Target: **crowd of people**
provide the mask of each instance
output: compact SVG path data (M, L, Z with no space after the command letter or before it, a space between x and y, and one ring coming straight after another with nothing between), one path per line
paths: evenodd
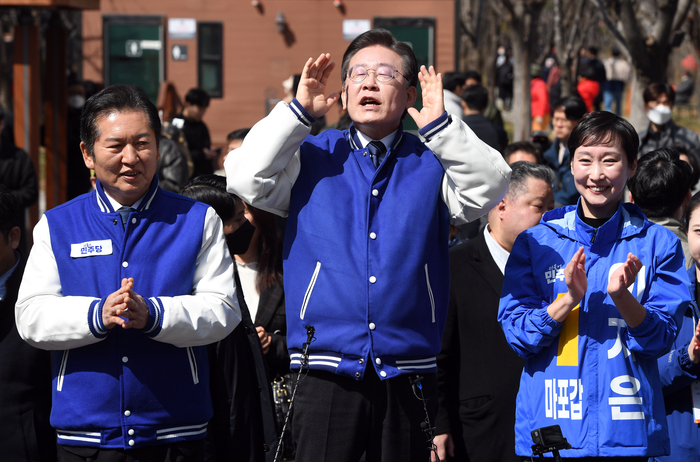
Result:
M537 130L552 130L550 139L509 143L501 113L476 71L442 73L418 64L412 49L378 28L353 39L338 65L325 53L307 60L300 74L289 79L288 97L253 127L231 131L224 148L214 150L204 118L211 98L199 88L188 91L182 112L166 122L140 87L112 85L79 102L80 156L94 178L92 190L46 212L33 231L33 248L24 248L23 209L36 200L36 175L8 138L0 138L0 302L5 319L0 334L0 425L0 451L7 460L38 461L429 461L523 461L554 448L565 460L700 461L700 329L697 305L700 247L700 137L671 120L677 92L667 83L652 83L643 93L650 126L639 134L618 112L626 75L618 53L601 63L594 48L587 49L579 94L549 101L557 70L533 68L538 96ZM511 110L512 94L507 89L511 53L505 47L498 56L500 109ZM323 127L326 113L340 103L350 128ZM418 125L418 135L402 130L406 116ZM556 443L546 444L536 434L560 436ZM340 74L341 93L328 90ZM422 109L412 107L422 90Z

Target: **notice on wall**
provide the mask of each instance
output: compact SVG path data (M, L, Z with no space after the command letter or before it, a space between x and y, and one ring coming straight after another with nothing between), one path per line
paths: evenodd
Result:
M196 39L196 19L192 18L168 18L168 36L170 40L192 39Z
M343 33L343 39L346 41L351 41L358 36L363 33L371 29L371 21L367 19L363 19L355 20L348 19L343 21L342 29Z

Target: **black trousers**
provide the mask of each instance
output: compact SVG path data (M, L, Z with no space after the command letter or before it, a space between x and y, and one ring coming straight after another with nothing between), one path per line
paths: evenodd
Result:
M91 447L82 447L58 445L58 462L204 462L204 440L203 440L181 442L162 445L150 446L127 450L119 449L103 449Z
M424 374L420 384L422 389L412 385L410 379L417 376L403 376L381 381L372 367L369 366L362 381L322 371L311 371L299 384L294 404L293 431L296 450L296 462L356 462L362 459L367 462L425 462L429 460L429 439L425 431L427 418L424 403L420 398L422 392L431 422L434 422L437 407L435 374Z

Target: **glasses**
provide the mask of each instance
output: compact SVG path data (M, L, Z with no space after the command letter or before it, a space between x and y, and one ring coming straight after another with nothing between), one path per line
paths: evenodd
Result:
M381 65L375 69L368 69L364 66L360 65L355 65L348 72L348 78L355 83L361 83L366 79L370 72L374 72L376 80L381 83L387 83L395 78L395 73L397 73L405 78L403 74L397 70L393 69L389 66L385 65Z

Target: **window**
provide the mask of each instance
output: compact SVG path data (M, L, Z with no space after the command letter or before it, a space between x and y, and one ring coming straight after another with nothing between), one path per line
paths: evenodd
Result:
M216 22L200 22L198 25L198 87L206 91L213 98L223 98L223 27L222 23Z

